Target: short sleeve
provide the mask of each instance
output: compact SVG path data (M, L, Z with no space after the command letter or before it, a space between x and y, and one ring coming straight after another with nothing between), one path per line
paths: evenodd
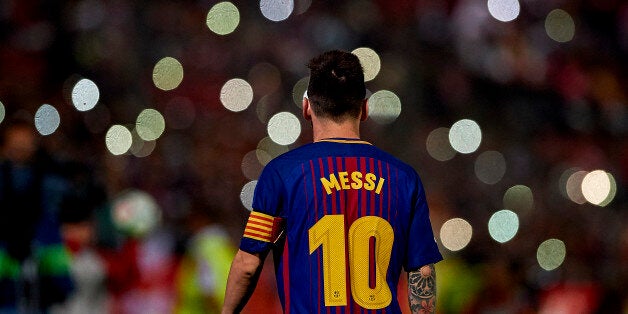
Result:
M415 183L413 197L414 207L411 213L406 255L406 259L404 263L404 267L406 271L410 271L431 263L435 263L443 259L440 253L433 233L429 215L429 210L422 184L417 174Z
M274 168L273 163L269 163L264 169L257 183L254 193L252 210L246 225L240 245L241 250L251 253L257 253L266 252L272 249L274 243L278 238L283 230L282 208L285 190L280 175Z

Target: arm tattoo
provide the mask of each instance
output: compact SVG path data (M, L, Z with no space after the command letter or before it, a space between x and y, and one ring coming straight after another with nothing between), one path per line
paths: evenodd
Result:
M419 270L408 272L408 293L410 308L413 313L435 313L436 297L436 274L434 264L430 264L422 267Z

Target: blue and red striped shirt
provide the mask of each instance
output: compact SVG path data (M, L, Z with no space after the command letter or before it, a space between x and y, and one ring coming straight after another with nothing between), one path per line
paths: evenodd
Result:
M239 248L252 254L273 250L278 290L285 313L401 313L397 300L396 290L402 267L408 271L442 260L433 235L424 190L420 179L414 169L365 141L344 139L329 139L306 145L277 157L266 166L258 181L254 195L253 208Z

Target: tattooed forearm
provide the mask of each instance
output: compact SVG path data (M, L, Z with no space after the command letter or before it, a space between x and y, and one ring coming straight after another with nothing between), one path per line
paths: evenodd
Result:
M435 313L436 297L436 274L434 264L430 264L422 267L419 270L408 272L408 293L410 308L413 313Z

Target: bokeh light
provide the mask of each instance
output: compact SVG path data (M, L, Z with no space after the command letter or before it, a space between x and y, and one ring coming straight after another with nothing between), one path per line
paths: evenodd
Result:
M441 242L445 248L451 251L458 251L462 249L467 246L470 241L472 237L472 226L465 220L461 218L454 218L445 222L442 226L440 230L440 236Z
M258 143L256 151L256 155L261 165L265 165L273 159L282 154L289 151L289 149L287 146L278 144L269 137L266 137L261 140Z
M153 82L156 87L160 89L165 91L172 90L178 87L181 82L182 82L184 74L182 65L177 59L170 57L164 57L156 63L153 69Z
M533 209L534 203L533 193L530 188L524 185L515 185L510 188L504 193L503 200L503 204L504 208L523 214L529 213Z
M288 18L292 13L294 9L294 0L260 0L260 9L263 16L268 19L275 22L282 21Z
M604 207L610 204L615 197L617 192L617 186L616 181L614 177L611 173L607 172L606 174L608 175L610 183L610 190L605 200L598 204L599 206Z
M567 182L571 175L578 171L580 171L583 169L576 167L572 167L562 171L558 180L558 189L560 193L564 198L569 199L570 199L568 194L567 191Z
M80 111L87 111L93 109L96 105L99 99L100 95L99 89L96 84L92 81L88 79L80 79L74 86L72 90L72 97L71 95L72 102L75 108Z
M520 12L520 5L518 0L488 0L487 4L490 15L496 19L503 22L508 22L513 20L517 18Z
M435 129L428 134L426 141L426 148L429 155L433 158L439 161L446 161L451 159L455 156L456 152L451 146L448 138L449 134L449 128L441 127Z
M589 172L582 170L574 172L570 175L566 182L565 188L568 198L572 201L578 204L583 204L587 201L582 193L582 182L584 178Z
M573 19L570 14L563 10L559 9L556 9L549 12L545 20L545 29L548 36L555 41L563 43L572 40L575 34L575 24Z
M268 134L271 139L278 144L283 145L289 145L293 143L297 140L301 133L301 125L299 119L293 114L289 112L281 112L276 114L269 120L267 128Z
M231 2L226 1L224 2L220 2L214 5L210 10L207 15L206 20L206 24L209 29L213 32L219 35L226 35L232 33L236 29L240 22L240 14L238 8Z
M585 199L591 204L598 205L605 201L608 197L611 191L611 181L609 175L605 171L601 170L595 170L586 174L582 180L581 189L582 194Z
M553 270L561 266L566 256L566 247L563 241L556 239L548 239L539 245L537 252L537 261L540 267L548 271Z
M165 129L165 121L162 114L156 110L148 108L141 111L137 117L135 126L137 133L142 140L148 141L152 141L156 140L161 136Z
M6 110L3 103L1 101L0 103L0 123L2 123L4 119L6 114Z
M252 207L254 192L257 184L257 180L253 180L245 184L241 190L240 195L240 199L244 207L250 211L254 208Z
M381 68L381 61L379 56L373 49L365 47L359 47L351 52L356 55L360 61L364 72L364 78L365 82L373 80L379 72Z
M381 90L372 94L368 99L368 116L378 124L387 124L391 123L397 119L401 112L401 101L395 93L387 90Z
M306 92L309 82L309 76L301 78L293 87L292 92L292 97L295 104L296 105L300 108L302 108L302 104L305 92Z
M511 240L516 234L519 228L519 219L516 213L507 209L503 209L496 212L490 217L488 224L488 228L490 236L497 242L504 243Z
M139 136L137 132L137 127L131 131L132 138L131 147L126 151L136 157L141 158L149 156L152 153L156 146L156 141L152 140L151 141L147 141L143 139Z
M494 151L487 151L482 153L476 158L474 170L476 175L478 179L484 183L489 184L494 184L500 181L503 177L505 173L506 169L506 162L504 156L500 152Z
M244 176L250 180L254 180L258 179L263 169L263 166L257 156L257 150L254 150L247 153L243 158L241 165L241 169Z
M247 109L252 102L253 98L253 90L250 84L246 81L239 78L235 78L228 81L222 86L220 94L220 100L224 107L229 110L235 112L239 112Z
M130 148L132 144L132 135L130 130L126 127L122 125L112 125L108 130L106 134L105 140L106 146L110 153L114 155L121 155L126 153Z
M48 104L44 104L40 106L36 112L34 119L34 123L37 130L40 134L46 136L51 134L56 131L60 124L60 117L59 113L56 108Z
M481 144L482 134L480 127L474 120L466 119L462 119L453 124L449 131L449 140L453 149L460 153L467 154L475 152Z
M116 197L113 201L112 208L113 211L112 216L114 224L119 230L126 234L137 237L144 236L155 228L159 223L161 219L161 213L156 201L151 195L143 191L137 190L129 190Z
M133 144L137 143L138 141L138 144L136 148L134 148L135 145L132 145L130 151L132 155L139 158L148 157L154 150L156 146L156 141L145 141L141 139L137 141L136 140L134 136L133 140Z

